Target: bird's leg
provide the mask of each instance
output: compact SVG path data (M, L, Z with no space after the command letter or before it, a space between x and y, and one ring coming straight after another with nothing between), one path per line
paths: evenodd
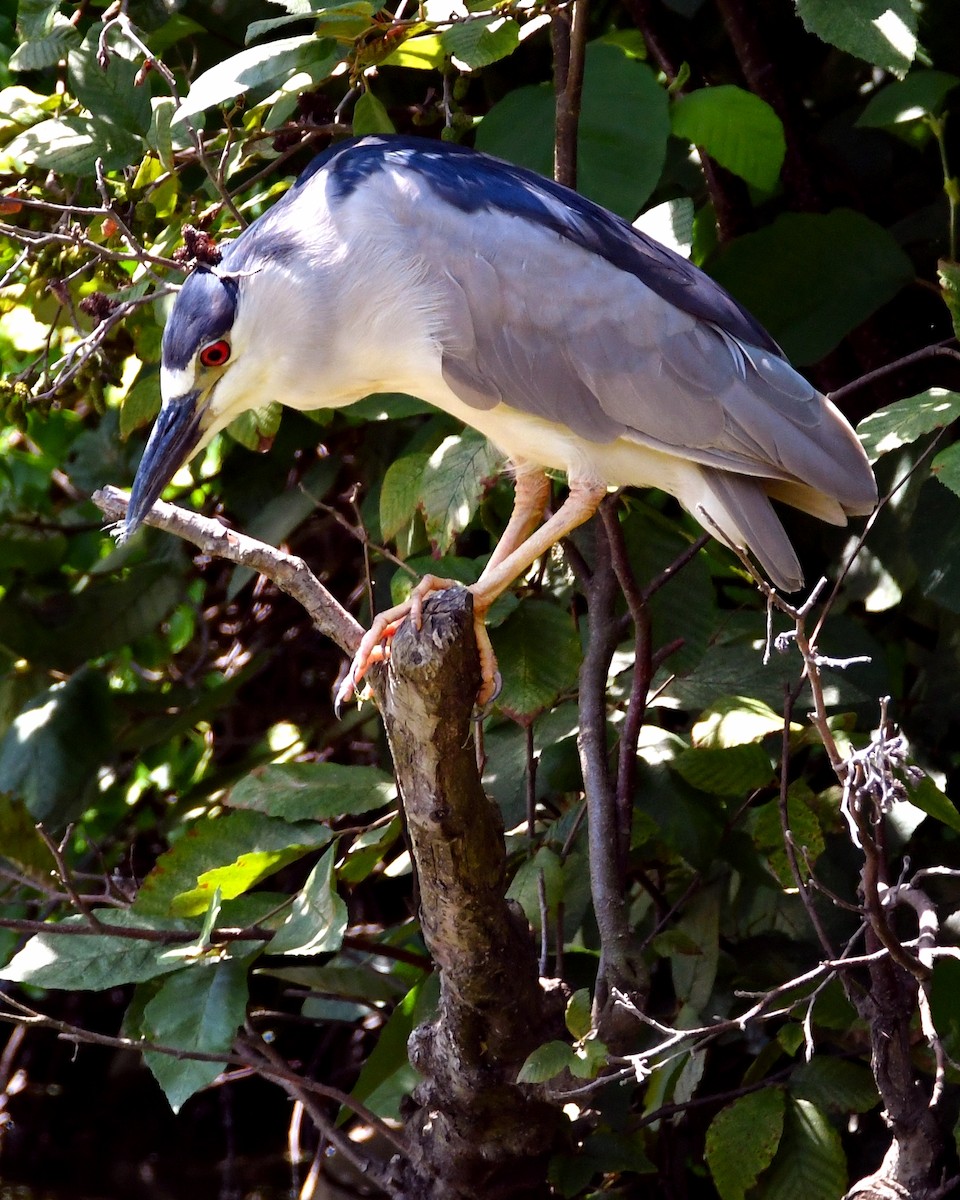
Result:
M577 481L571 482L568 496L556 513L524 539L523 535L545 505L548 482L545 476L524 472L518 479L518 500L504 536L477 582L468 588L474 596L474 624L480 659L482 683L477 702L482 708L496 693L496 659L485 626L486 615L493 603L511 583L559 540L591 517L606 493L606 485ZM393 635L406 616L411 616L419 628L423 601L429 593L457 585L455 581L426 576L415 587L406 601L379 614L361 641L350 668L338 691L335 703L337 709L350 698L372 662L384 657L381 642ZM500 553L503 542L507 542L507 553Z
M511 516L507 525L484 569L484 575L504 561L508 555L520 546L541 523L550 497L550 482L543 471L517 462L516 470L514 502Z
M556 513L505 556L498 558L496 551L477 582L468 588L474 596L474 623L481 663L481 686L477 704L482 708L496 693L496 660L485 624L487 613L494 602L516 579L557 542L592 516L607 492L606 485L582 481L572 481L567 497Z

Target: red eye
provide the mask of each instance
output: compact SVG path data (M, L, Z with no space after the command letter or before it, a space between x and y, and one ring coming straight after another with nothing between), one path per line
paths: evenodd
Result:
M200 361L203 366L212 368L224 365L230 357L231 347L228 341L224 339L220 339L205 346L201 350L199 356Z

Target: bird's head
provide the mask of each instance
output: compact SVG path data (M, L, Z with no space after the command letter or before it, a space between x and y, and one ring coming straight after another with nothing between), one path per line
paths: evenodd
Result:
M179 468L209 443L213 436L243 412L263 405L270 397L265 394L269 355L243 310L244 275L216 268L198 270L187 278L175 301L163 334L161 376L162 407L146 445L134 482L123 532L125 538L134 532Z

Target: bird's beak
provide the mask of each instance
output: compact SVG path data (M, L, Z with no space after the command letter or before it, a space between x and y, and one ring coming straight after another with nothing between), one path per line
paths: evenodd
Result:
M142 521L173 476L197 447L201 438L200 418L206 404L201 401L202 394L199 388L174 398L164 404L151 432L135 477L123 530L124 539L135 533Z

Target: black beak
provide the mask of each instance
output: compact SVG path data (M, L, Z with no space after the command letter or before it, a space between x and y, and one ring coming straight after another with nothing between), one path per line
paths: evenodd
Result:
M135 532L167 484L200 441L199 419L202 408L197 402L202 392L195 390L174 399L163 406L151 432L135 477L123 530L124 540Z

